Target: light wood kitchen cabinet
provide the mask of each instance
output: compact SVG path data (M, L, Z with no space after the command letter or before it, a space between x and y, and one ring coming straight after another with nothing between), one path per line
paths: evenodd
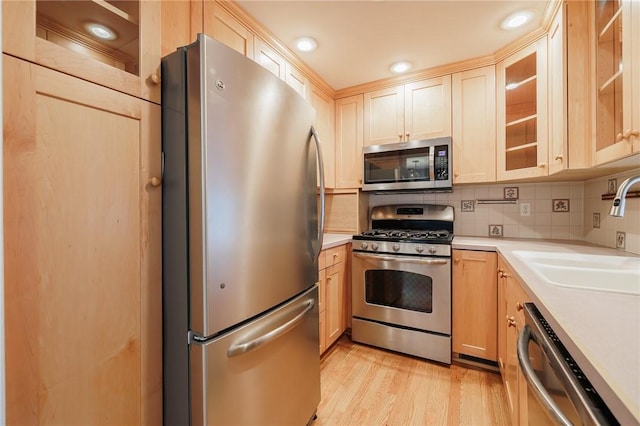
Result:
M364 145L366 146L447 136L451 136L451 75L446 75L441 77L429 79L395 87L364 93Z
M624 157L640 150L640 64L637 53L640 49L640 5L637 1L627 0L607 0L593 3L595 24L596 86L596 117L595 164L602 164Z
M496 98L495 66L489 66L452 74L453 148L453 184L492 182L496 181Z
M548 86L548 126L549 130L548 149L549 175L568 170L586 169L591 166L591 151L593 132L591 127L592 93L592 60L590 39L589 10L591 3L567 1L561 5L551 23L548 34L548 67L549 71Z
M161 5L161 56L163 57L173 52L179 47L185 46L194 42L197 38L197 34L203 32L202 23L203 4L202 0L162 0Z
M254 61L270 71L280 79L285 80L287 63L283 56L278 53L278 52L265 42L259 38L255 36L254 45Z
M496 68L497 96L497 180L505 180L538 177L548 175L547 106L547 38L543 37L498 63Z
M285 82L297 92L305 99L308 100L310 95L310 85L309 81L305 75L293 65L287 62L285 69Z
M349 97L337 99L335 103L336 119L335 117L336 135L335 140L336 188L356 188L361 187L362 183L363 164L362 151L364 141L363 136L363 106L364 104L363 95L354 95Z
M452 285L452 322L453 326L452 337L452 348L454 353L468 355L492 361L497 361L497 303L498 297L496 271L497 267L497 254L493 252L488 252L464 250L453 250Z
M5 288L6 377L7 423L12 424L162 424L161 205L161 161L160 106L8 55L3 55L4 170Z
M254 59L254 33L238 19L236 18L216 1L210 0L204 0L203 5L203 29L205 34L215 39L237 51L250 59Z
M335 188L336 184L335 161L335 102L318 87L311 85L310 96L309 100L316 113L314 125L320 139L324 166L325 186L328 188Z
M324 250L320 253L319 272L320 279L319 281L321 298L320 309L320 325L321 340L320 349L321 353L332 345L342 334L346 329L346 325L345 306L347 302L347 263L346 259L348 251L347 245L342 245L336 247Z
M161 3L153 1L132 1L128 2L78 1L73 3L73 14L66 1L45 1L26 0L2 2L3 52L131 95L160 103L161 17ZM105 25L115 30L117 39L105 41L91 35L85 23L94 21Z
M527 385L518 363L516 346L518 336L525 322L524 311L524 303L530 301L521 284L507 263L499 256L498 265L499 306L498 308L499 320L498 362L505 386L513 424L528 424L527 413Z

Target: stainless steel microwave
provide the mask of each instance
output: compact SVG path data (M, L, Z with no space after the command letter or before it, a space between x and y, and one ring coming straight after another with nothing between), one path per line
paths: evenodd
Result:
M363 191L421 190L450 190L452 186L452 141L451 137L438 138L390 144L370 146L363 149Z

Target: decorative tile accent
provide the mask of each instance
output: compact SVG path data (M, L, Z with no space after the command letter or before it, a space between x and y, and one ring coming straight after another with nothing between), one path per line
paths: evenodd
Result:
M568 212L570 211L569 204L569 199L553 199L552 202L552 211L555 212Z
M617 231L616 234L616 248L619 248L624 249L625 247L626 233L624 232Z
M593 213L593 228L600 228L600 213Z
M502 237L503 235L503 225L489 225L489 230L488 232L490 237Z
M617 191L617 179L613 178L608 180L607 193L608 194L615 194Z
M464 212L474 212L474 200L462 200L461 203L461 211Z
M517 187L505 187L504 190L504 199L518 199L519 197L519 188Z

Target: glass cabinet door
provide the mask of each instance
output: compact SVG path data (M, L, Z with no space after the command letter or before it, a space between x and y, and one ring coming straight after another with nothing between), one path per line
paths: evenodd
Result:
M547 154L546 83L546 38L524 48L502 62L498 65L498 119L500 123L498 137L498 159L497 163L498 179L504 179L541 176L547 174L546 158Z
M596 155L595 162L599 164L620 158L632 153L633 149L632 142L638 139L638 129L633 127L631 120L631 101L632 91L638 88L632 88L632 58L630 45L633 41L631 35L631 13L632 1L624 0L599 0L594 3L595 13L596 75L596 114L595 118L596 130L595 151Z

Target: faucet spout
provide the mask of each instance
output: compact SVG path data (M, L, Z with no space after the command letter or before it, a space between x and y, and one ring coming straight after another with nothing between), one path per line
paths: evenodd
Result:
M625 202L626 194L631 186L639 182L640 182L640 174L639 176L631 177L622 182L619 187L616 194L614 199L609 213L611 216L620 217L624 216Z

